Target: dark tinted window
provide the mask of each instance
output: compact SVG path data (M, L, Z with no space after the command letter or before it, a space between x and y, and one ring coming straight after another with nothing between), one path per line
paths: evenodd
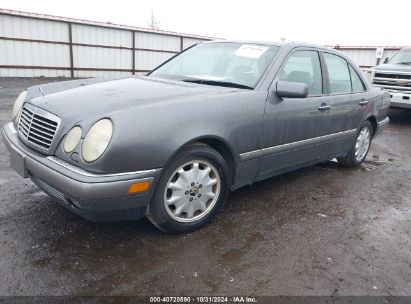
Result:
M352 67L353 66L349 66L351 76L352 86L353 92L360 92L365 91L366 88L365 88L364 84L358 74Z
M338 56L328 53L324 53L324 57L327 67L329 76L330 88L330 94L337 93L347 93L351 92L351 83L350 74L348 68L348 63L342 58Z
M322 95L322 76L320 62L318 53L315 51L296 51L289 57L285 65L280 74L280 80L285 81L293 82L306 83L309 87L309 95Z

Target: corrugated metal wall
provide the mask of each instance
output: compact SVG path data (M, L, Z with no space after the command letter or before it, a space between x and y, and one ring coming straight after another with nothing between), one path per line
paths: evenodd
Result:
M372 67L378 64L383 62L386 57L391 57L402 48L400 47L388 47L384 48L383 59L376 59L376 51L377 47L346 47L342 46L334 48L346 55L358 65L363 68L367 68Z
M0 77L26 77L39 76L54 77L58 76L75 77L111 77L135 74L144 74L187 47L211 39L207 37L160 31L154 31L138 28L65 18L18 12L0 9Z
M0 77L11 76L24 77L41 76L54 77L58 76L75 77L113 77L134 74L140 75L144 74L180 51L194 44L212 39L207 37L144 29L132 27L66 18L26 13L0 9ZM335 48L349 56L355 63L364 68L371 67L382 61L376 59L376 47L355 47L339 46ZM383 58L392 56L401 47L385 47Z

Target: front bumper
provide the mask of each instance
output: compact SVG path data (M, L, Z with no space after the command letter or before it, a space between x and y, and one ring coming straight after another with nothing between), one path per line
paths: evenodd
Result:
M10 161L13 168L23 177L28 177L40 188L49 195L57 200L61 205L85 218L95 221L130 220L140 219L144 216L162 169L112 174L94 174L81 169L53 156L46 156L28 147L21 142L12 123L8 123L2 130L3 140L10 153ZM128 195L129 185L148 180L152 184L147 191L136 195Z
M390 105L391 107L406 108L411 108L411 94L407 94L399 92L389 92L390 94Z
M386 117L386 118L378 122L378 124L376 132L374 135L374 137L375 137L380 134L389 123L389 117Z

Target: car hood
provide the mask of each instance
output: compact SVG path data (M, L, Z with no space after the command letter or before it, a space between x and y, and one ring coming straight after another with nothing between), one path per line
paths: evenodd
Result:
M377 72L391 71L400 72L411 73L411 65L395 64L383 64L375 67L374 70Z
M239 89L194 84L149 77L130 77L121 79L107 81L95 79L68 81L53 83L31 87L28 91L27 99L34 105L62 118L63 122L72 123L78 122L84 119L91 120L110 116L122 111L132 111L149 105L152 110L154 104L170 102L176 102L191 101L204 98L212 95L235 91Z

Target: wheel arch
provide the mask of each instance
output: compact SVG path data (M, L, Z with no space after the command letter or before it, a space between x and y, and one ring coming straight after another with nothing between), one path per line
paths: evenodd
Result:
M173 154L167 162L165 166L167 166L178 153L184 149L192 145L199 144L207 145L215 150L220 153L227 163L231 174L231 179L230 184L232 184L235 178L236 171L237 165L237 158L236 158L232 148L228 142L222 138L217 136L211 135L203 136L195 138L181 145Z
M368 120L370 122L373 129L372 132L373 130L373 137L376 134L378 126L377 119L374 115L370 115L365 119Z

